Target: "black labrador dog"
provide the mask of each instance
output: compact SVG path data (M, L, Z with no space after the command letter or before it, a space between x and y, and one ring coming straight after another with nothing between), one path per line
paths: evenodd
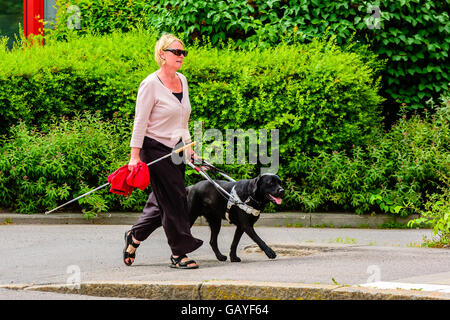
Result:
M218 260L224 261L228 258L219 251L217 243L217 238L220 231L222 219L228 219L230 223L236 225L236 229L230 251L230 258L232 262L240 262L241 260L236 254L237 247L241 237L244 232L264 251L268 258L272 259L276 258L276 254L256 233L253 226L259 218L259 211L263 211L267 203L272 202L276 204L281 204L284 191L281 180L277 175L271 174L262 174L255 178L233 182L219 180L215 180L219 185L229 193L235 192L242 202L245 202L248 206L243 209L237 205L233 205L228 209L228 199L224 194L219 192L213 184L206 180L199 182L194 185L187 187L187 192L188 208L191 226L199 216L204 216L210 226L211 232L210 244Z

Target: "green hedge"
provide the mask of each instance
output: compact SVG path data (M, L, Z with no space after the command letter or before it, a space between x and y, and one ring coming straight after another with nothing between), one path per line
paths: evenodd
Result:
M129 152L129 139L124 138L130 136L130 127L131 117L120 118L117 114L109 121L101 120L99 113L82 112L71 120L67 118L54 119L49 124L45 134L35 129L31 129L22 122L12 128L10 137L0 149L2 156L0 160L0 207L9 208L21 213L42 213L89 191L95 187L102 185L107 181L107 176L126 163ZM109 210L121 210L140 211L148 196L140 190L134 191L132 197L121 197L109 192L109 187L104 188L62 209L67 210L78 211L81 207L87 216Z
M204 120L206 128L281 128L281 143L288 143L281 151L289 159L295 157L298 150L311 154L324 150L338 150L362 143L374 126L380 125L379 108L382 100L377 93L379 81L372 78L373 69L369 66L376 64L376 56L361 58L358 54L340 50L331 39L327 42L318 40L306 45L286 45L262 50L256 49L251 51L200 47L193 47L181 71L189 80L192 109L192 120ZM0 61L0 100L1 132L5 133L20 118L29 125L41 125L47 123L52 116L71 115L80 110L96 111L100 110L104 117L110 118L114 112L134 114L135 100L139 83L150 73L158 69L152 55L156 38L153 33L134 32L125 34L120 33L99 37L89 35L66 42L48 42L45 47L35 46L29 49L3 53Z
M446 95L440 108L428 109L423 117L414 114L410 119L404 114L387 133L377 129L372 141L364 146L354 146L351 152L338 151L322 152L315 158L300 153L293 166L296 170L286 176L287 190L286 208L301 203L302 210L351 211L358 213L383 212L404 215L416 213L424 213L424 207L430 207L439 199L443 198L435 207L442 211L431 211L425 216L430 217L440 212L441 218L450 226L450 218L443 213L450 208L444 199L448 199L450 192L450 96Z
M432 120L435 125L429 126L428 130L432 130L437 139L429 141L430 146L423 151L427 154L429 150L437 145L442 145L439 149L442 166L432 167L436 162L432 160L429 166L434 173L439 179L434 186L435 192L426 191L426 200L419 206L411 206L414 211L420 215L418 218L409 222L407 226L414 227L431 226L434 232L434 237L424 239L424 245L434 247L450 247L450 146L450 92L445 93L436 107L434 100L429 103L432 108L439 107L438 111L436 115Z
M236 0L224 1L192 0L136 1L120 0L59 0L60 10L55 35L60 38L67 34L67 19L74 13L66 14L66 3L78 5L81 11L81 33L91 30L102 33L107 33L118 29L127 31L139 24L154 27L158 30L173 31L183 33L186 41L191 44L196 40L204 41L203 37L209 37L213 45L218 45L230 38L243 47L248 47L251 42L258 41L260 47L269 47L284 41L309 41L326 32L330 32L336 35L338 44L345 44L353 36L361 43L370 44L373 51L388 62L383 73L383 96L389 98L386 113L392 116L396 114L401 103L405 104L407 109L421 108L430 97L436 98L447 90L450 79L450 66L447 62L450 45L450 37L449 2L428 0L391 0L350 2L345 0L331 1L305 0ZM380 20L372 20L378 15L371 7L379 7Z
M153 59L153 50L156 39L149 33L137 33L126 35L118 33L105 37L90 36L80 39L76 38L68 42L47 41L45 47L33 46L26 49L17 48L10 52L0 49L0 119L0 134L5 134L11 125L16 124L20 118L27 124L41 126L47 123L52 116L72 115L77 111L93 111L100 110L105 117L111 117L116 110L122 114L133 112L138 84L157 66Z

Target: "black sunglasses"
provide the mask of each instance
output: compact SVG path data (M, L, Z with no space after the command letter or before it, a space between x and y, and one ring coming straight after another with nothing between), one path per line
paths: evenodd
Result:
M177 56L181 56L181 54L183 54L185 58L188 54L188 51L179 49L165 49L162 51L169 51L171 52Z

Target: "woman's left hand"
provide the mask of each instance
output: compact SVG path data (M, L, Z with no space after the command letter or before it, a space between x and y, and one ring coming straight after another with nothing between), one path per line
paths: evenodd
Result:
M190 161L190 162L194 164L194 161L198 160L199 161L202 163L203 163L202 158L201 158L193 151L192 150L192 155ZM210 167L201 165L200 168L202 171L206 171L210 169L208 168Z
M199 160L200 159L196 153L192 150L191 151L191 157L190 159L191 163L194 163L195 160Z

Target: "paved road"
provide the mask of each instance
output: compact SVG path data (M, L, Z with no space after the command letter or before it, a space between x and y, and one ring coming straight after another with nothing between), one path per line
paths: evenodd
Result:
M362 284L373 281L396 281L450 285L450 249L433 249L416 247L422 242L423 237L432 235L431 230L396 230L258 227L256 232L270 245L298 245L301 250L293 255L280 255L274 260L269 260L262 253L251 252L243 249L254 242L244 234L237 252L242 259L242 263L218 262L209 246L209 227L193 227L192 234L205 241L204 245L189 256L197 260L201 267L196 270L175 270L168 267L170 253L163 230L159 228L138 250L137 259L133 267L127 267L122 263L123 235L129 226L123 225L1 225L0 230L0 240L2 244L0 251L0 284L38 283L65 283L74 276L75 271L80 270L80 281L107 280L242 280L331 284ZM235 227L223 227L219 237L219 246L224 254L228 253ZM0 288L0 298L13 299L18 295ZM37 293L31 293L36 298L43 298ZM55 300L60 296L54 295Z

